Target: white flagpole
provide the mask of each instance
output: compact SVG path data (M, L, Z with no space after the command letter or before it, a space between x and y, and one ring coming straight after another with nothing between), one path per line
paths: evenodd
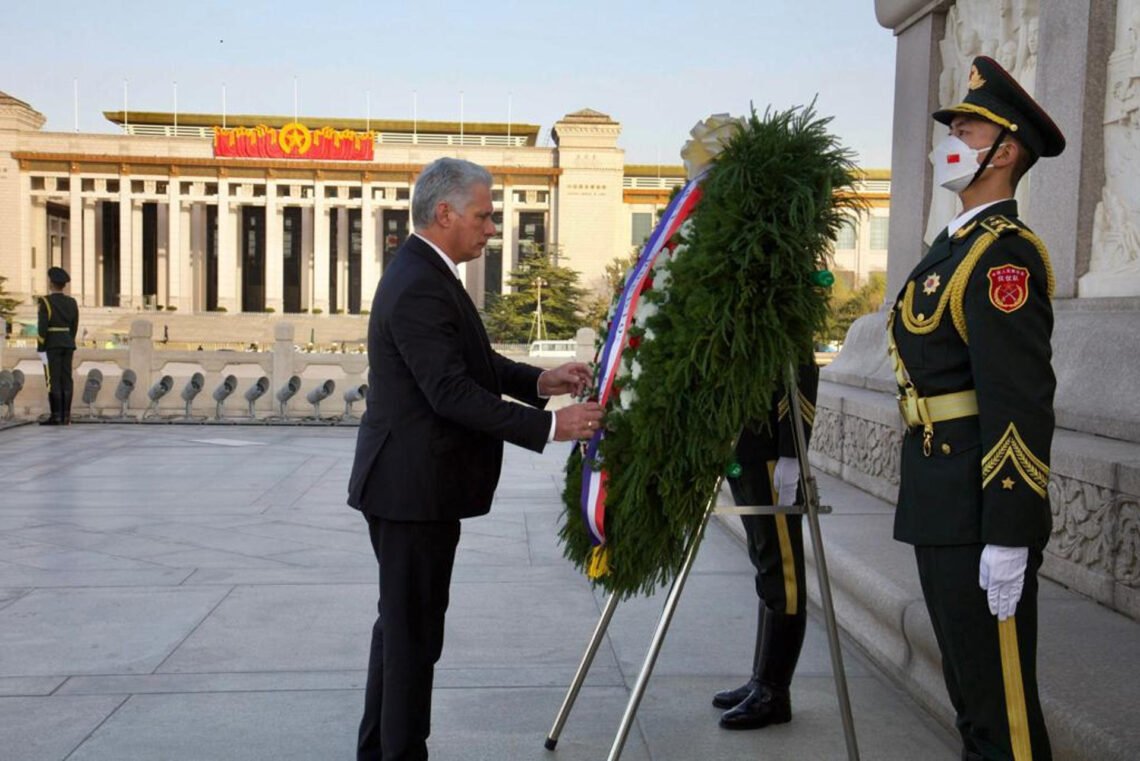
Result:
M124 120L123 124L125 132L129 130L128 92L128 80L124 78L123 83L124 111Z
M176 79L173 83L174 118L173 116L174 137L177 137L178 133L178 87Z
M293 77L293 102L294 122L298 122L298 80L296 76Z
M459 94L460 118L460 146L463 146L464 134L464 92L462 89Z
M78 78L73 78L73 105L74 125L74 129L77 134L79 131L78 84Z
M370 131L370 90L366 90L366 131Z
M226 85L224 81L222 84L222 128L225 129L226 127L226 115L227 108L226 101Z
M509 147L511 144L511 132L512 110L512 93L508 91L508 99L507 130L507 141Z
M416 90L413 90L413 144L418 143L418 94Z

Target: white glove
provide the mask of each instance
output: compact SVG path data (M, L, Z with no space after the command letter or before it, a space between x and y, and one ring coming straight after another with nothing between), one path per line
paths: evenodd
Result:
M773 470L773 490L778 494L778 504L785 506L795 504L796 494L800 472L798 459L793 457L779 457Z
M1023 590L1028 557L1028 547L1010 547L986 544L981 555L979 570L979 586L987 592L989 609L1001 622L1014 615Z
M48 358L46 352L42 351L36 353L41 360L45 367L48 363Z

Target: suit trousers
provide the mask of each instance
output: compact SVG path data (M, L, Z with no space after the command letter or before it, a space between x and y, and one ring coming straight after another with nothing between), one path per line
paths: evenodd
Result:
M1014 616L1001 623L988 609L987 594L978 584L982 544L915 547L920 580L932 624L942 656L944 677L964 746L964 757L993 761L1051 761L1051 750L1038 695L1036 669L1038 569L1042 561L1042 552L1031 548L1022 595Z
M373 628L365 695L365 707L359 730L357 761L421 761L428 758L426 742L429 733L434 666L442 652L445 613L449 603L449 587L460 530L459 520L422 522L394 521L366 515L372 544L379 566L379 591L378 616Z

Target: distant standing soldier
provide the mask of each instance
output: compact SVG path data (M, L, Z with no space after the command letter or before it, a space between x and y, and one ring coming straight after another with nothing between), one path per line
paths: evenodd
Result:
M894 538L914 545L922 589L942 657L944 678L962 739L964 761L1049 761L1052 755L1038 695L1036 675L1038 569L1051 529L1048 487L1055 379L1051 364L1053 274L1045 245L1019 218L1013 190L1037 158L1056 156L1065 148L1064 136L1040 106L991 58L975 58L964 101L932 115L951 132L931 153L935 183L958 194L964 210L937 238L907 280L889 316L888 338L906 431L901 448L901 478Z
M50 294L40 297L38 307L38 335L37 340L39 355L45 366L45 377L51 414L40 425L69 425L71 420L70 412L73 392L72 362L76 347L75 338L78 330L79 310L76 300L63 292L70 279L68 273L60 267L50 267L47 274L50 284Z

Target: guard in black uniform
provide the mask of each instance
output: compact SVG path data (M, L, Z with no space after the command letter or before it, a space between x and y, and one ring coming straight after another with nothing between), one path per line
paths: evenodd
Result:
M790 686L804 638L806 625L802 515L797 514L741 515L747 538L749 555L756 571L755 583L759 601L757 630L751 679L740 687L715 694L712 705L726 709L719 722L726 729L757 729L791 720ZM793 426L792 393L781 389L773 397L769 419L746 427L738 440L735 457L741 471L728 479L736 505L781 505L800 504L799 469ZM805 442L810 441L819 379L819 369L812 359L798 367L798 389L793 391L803 417Z
M942 232L909 277L889 316L888 344L900 390L900 409L907 427L901 449L901 479L894 538L914 545L921 583L941 653L945 680L968 761L1049 761L1051 753L1036 686L1037 573L1051 528L1048 487L1055 379L1051 366L1053 272L1044 243L1019 219L1014 190L1021 176L1040 157L1057 156L1064 148L1064 137L1049 117L998 63L983 56L975 59L964 102L932 115L950 128L950 135L931 153L936 183L958 193L965 211Z
M73 391L72 362L76 347L75 338L78 328L78 306L76 300L62 292L70 279L68 273L60 267L50 267L47 274L50 284L50 294L39 298L37 347L45 368L45 377L51 414L40 425L69 425Z

